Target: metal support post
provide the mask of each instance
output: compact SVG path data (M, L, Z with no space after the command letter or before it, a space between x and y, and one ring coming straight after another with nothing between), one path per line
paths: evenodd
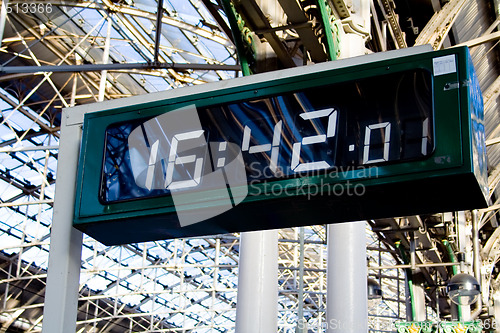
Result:
M75 73L73 75L73 80L71 97L70 102L70 107L74 107L76 104L77 89L78 79L78 75L79 74ZM76 65L80 65L81 63L81 58L76 52L75 55L75 63Z
M267 230L269 231L246 232L242 233L240 239L240 251L239 266L238 289L236 313L236 333L273 332L277 332L277 315L278 309L277 305L278 287L278 234L277 230Z
M415 283L412 287L413 287L413 302L415 302L414 306L415 310L415 317L412 319L415 321L425 321L426 319L426 312L425 291L423 285L419 283Z
M479 226L478 211L473 209L472 214L472 238L473 260L473 268L474 276L481 285L481 276L480 272L481 268L481 252L479 234L480 227Z
M474 304L474 308L471 312L471 319L474 320L480 315L482 311L482 307L483 303L487 305L489 291L486 286L482 283L481 268L481 252L479 234L480 227L479 224L478 211L474 209L471 213L472 231L472 239L473 261L473 268L474 276L477 280L481 286L481 295L478 300L476 304Z
M305 242L305 238L304 227L300 227L299 230L299 274L298 278L299 282L298 291L298 314L297 312L298 321L296 331L296 333L300 333L307 332L307 324L304 317L304 272Z
M80 124L75 125L67 123L67 108L63 113L61 125L61 136L59 148L59 160L57 170L57 176L52 226L51 227L49 262L43 319L43 333L64 333L76 331L77 306L78 301L79 279L81 265L82 233L72 227L75 196L76 177L81 135Z
M235 333L278 332L278 230L267 230L254 232L242 232L240 238L240 248L238 286ZM233 10L229 0L223 0L222 3L230 24L244 76L251 74L244 50L243 41L237 34L239 30ZM279 9L279 5L263 0L259 0L255 2L262 10L268 14L267 19L278 24L282 23L283 16ZM258 64L261 70L276 70L276 65L274 61L269 62L274 56L274 52L270 51L268 46L260 44Z
M107 32L104 49L102 62L104 63L102 64L107 64L109 61L109 54L110 50L111 36L112 20L111 13L108 13L107 22ZM99 90L98 101L104 101L104 98L107 79L107 70L103 70L101 73L100 84Z
M365 221L351 222L328 225L328 255L327 278L327 302L326 319L327 333L340 332L358 333L367 332L368 313L367 308L367 278L366 255L366 226Z
M153 63L158 65L159 61L159 54L161 39L162 23L163 11L164 13L163 4L163 0L158 0L157 14L156 27L155 35L154 56Z
M365 221L351 222L328 225L328 246L327 287L326 332L366 333L368 329L367 286L366 243L366 225ZM341 58L347 58L365 54L365 42L364 37L358 34L349 33L343 36L341 48ZM370 19L370 0L353 0L352 11L353 21L361 27L365 27L365 31L369 31Z
M413 277L411 271L411 269L405 269L405 298L406 320L409 321L413 321L416 316L415 313L415 307L414 309L415 303L411 301L414 299L413 292Z
M472 243L468 240L467 233L467 220L464 211L460 211L455 213L455 223L457 235L458 251L462 253L466 254L471 252L471 248ZM461 320L467 321L471 320L471 313L470 306L460 306L460 310L458 312ZM460 271L457 273L469 273L465 268L465 262L461 262L460 267ZM463 261L465 258L462 258Z

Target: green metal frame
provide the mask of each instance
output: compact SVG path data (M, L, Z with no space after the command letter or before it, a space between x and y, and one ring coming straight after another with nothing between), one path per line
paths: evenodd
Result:
M184 88L186 93L180 93L168 99L121 107L87 114L85 118L77 186L74 226L105 243L113 244L179 237L339 222L355 220L477 208L485 207L488 190L485 165L478 162L484 160L484 133L476 133L480 129L482 109L471 116L472 79L469 77L473 71L467 48L463 47L338 68L335 62L309 66L310 70L299 76L288 76L284 73L293 73L294 69L236 79L242 84L226 87L223 83L215 84L212 90L200 92L194 87ZM107 126L114 123L156 116L188 105L205 106L269 96L297 90L419 68L433 70L433 58L455 54L457 67L457 72L433 77L435 138L435 151L428 159L376 166L368 170L349 170L333 178L328 174L301 178L285 179L249 186L249 194L243 202L231 210L215 218L198 223L192 227L177 228L176 212L171 196L160 197L110 204L100 202L98 196L104 150L104 134ZM346 184L347 181L364 186L367 190L366 195L359 197L311 196L306 190L326 184ZM209 206L217 206L217 191L209 193L202 193L185 209L194 210ZM278 194L273 191L273 186L290 189ZM208 196L215 198L210 203L204 199Z
M475 320L473 321L462 321L440 322L439 325L439 331L445 333L453 333L457 332L470 333L479 333L483 331L483 325L481 320Z
M222 5L227 18L228 19L234 42L242 70L243 75L247 76L252 74L251 65L256 63L256 49L253 33L249 28L245 27L245 23L232 4L231 0L222 0Z
M442 242L446 249L449 257L450 258L450 262L455 263L457 262L457 257L456 259L455 253L450 242L447 240L445 238ZM453 303L452 306L456 306L457 310L457 317L458 321L463 319L462 314L462 308L461 306L457 306ZM455 276L458 272L457 266L453 265L455 266L451 266L451 268L453 276Z
M398 333L438 333L436 332L445 333L454 333L458 332L469 333L479 333L483 331L483 326L481 320L477 320L473 321L444 321L437 323L430 321L398 322L394 323Z
M413 273L412 269L406 267L405 271L409 296L409 301L411 309L411 319L415 319L416 317L415 296L414 292L413 277ZM400 241L395 242L396 249L398 249L401 256L403 260L404 264L409 264L409 261L406 253L406 249L402 246ZM428 323L423 321L424 325L420 325L425 328L426 327L425 323Z
M414 321L410 322L396 322L395 325L396 328L398 333L432 333L437 332L437 325L432 322L428 321Z
M327 1L323 0L317 0L318 7L320 11L321 15L322 24L324 28L326 41L326 46L329 58L329 60L335 60L339 57L340 53L340 33L341 25L337 21Z

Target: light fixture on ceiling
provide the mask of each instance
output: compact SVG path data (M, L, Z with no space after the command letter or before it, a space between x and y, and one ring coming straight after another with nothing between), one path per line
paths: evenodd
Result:
M452 302L458 305L470 305L474 303L478 300L480 293L480 286L477 280L471 275L465 273L461 273L452 277L446 286L446 290L448 295Z

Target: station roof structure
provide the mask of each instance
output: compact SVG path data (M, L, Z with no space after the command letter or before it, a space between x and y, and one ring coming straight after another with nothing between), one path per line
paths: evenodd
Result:
M242 69L222 0L51 0L37 1L2 0L0 23L0 332L41 332L55 183L57 179L59 135L62 108L234 78L242 75ZM82 255L77 332L234 332L238 278L239 234L106 246L85 235ZM499 288L500 231L497 227L498 187L500 180L500 110L498 105L500 89L499 26L500 3L496 0L371 0L371 32L360 32L366 40L366 53L378 52L426 44L438 49L461 45L469 45L484 97L491 207L479 212L482 262L487 278L483 283L483 297L490 298ZM382 284L383 299L369 305L370 327L375 332L383 331L383 325L406 317L404 270L393 267L405 262L394 244L416 242L418 263L446 263L452 261L442 240L458 238L454 226L459 221L471 222L469 211L366 221L369 274ZM329 60L316 2L311 0L234 1L236 11L246 23L245 31L267 47L275 69ZM304 292L304 314L310 329L317 333L324 322L326 290L326 221L319 221L317 226L305 227ZM300 257L299 252L299 229L279 230L279 332L296 331ZM434 286L450 278L447 266L421 268L416 278L431 287L427 292L429 316L450 316L444 294ZM333 24L343 31L352 31L351 1L328 0ZM270 20L270 11L280 13L282 23ZM486 306L481 316L489 316Z

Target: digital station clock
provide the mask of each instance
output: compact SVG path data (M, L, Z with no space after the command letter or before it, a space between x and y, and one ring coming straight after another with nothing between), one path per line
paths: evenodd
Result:
M482 97L466 47L436 52L409 51L393 52L281 71L128 99L95 104L101 111L86 114L80 160L74 226L106 244L117 244L141 241L319 224L485 207L487 192Z

